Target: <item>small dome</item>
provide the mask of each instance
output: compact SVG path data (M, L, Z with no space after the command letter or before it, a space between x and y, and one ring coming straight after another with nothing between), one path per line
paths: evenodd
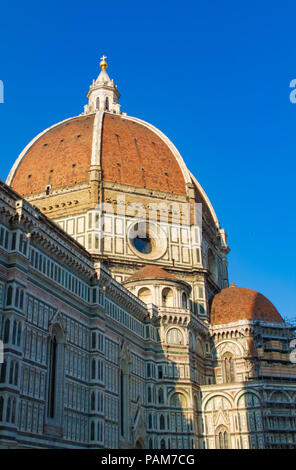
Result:
M231 283L231 286L222 290L222 291L215 296L211 308L211 324L220 324L233 322L241 320L259 320L267 322L279 323L284 321L272 303L263 295L254 290L246 288L238 287Z
M160 267L155 265L148 265L143 268L139 270L132 275L123 282L127 282L145 279L169 279L174 281L178 281L178 279L173 275L166 271Z

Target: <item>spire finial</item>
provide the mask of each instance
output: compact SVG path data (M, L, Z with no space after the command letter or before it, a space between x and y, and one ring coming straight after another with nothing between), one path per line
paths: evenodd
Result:
M104 55L100 58L100 62L99 64L101 69L99 74L96 80L94 80L90 87L89 91L87 95L88 103L85 107L85 114L91 113L99 111L105 111L114 113L121 114L120 108L120 104L118 102L120 95L116 85L114 85L113 78L111 81L106 70L109 64L106 61L107 57Z
M100 64L101 70L107 70L105 69L109 66L108 65L105 59L108 57L104 55L101 57L101 61Z

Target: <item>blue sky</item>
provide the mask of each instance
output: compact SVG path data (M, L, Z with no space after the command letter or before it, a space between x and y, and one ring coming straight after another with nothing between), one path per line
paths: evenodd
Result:
M291 1L187 1L114 1L110 2L90 1L86 2L6 2L1 6L0 29L0 79L4 82L5 102L0 105L0 178L5 180L12 164L24 146L39 132L58 121L82 112L89 85L98 74L99 59L103 53L108 56L109 65L108 72L120 88L122 110L130 115L139 117L159 127L176 145L188 166L205 189L215 209L221 224L227 230L230 248L229 265L230 282L261 291L273 302L283 316L296 317L295 237L296 233L295 202L296 105L289 102L289 82L296 77L295 19L296 3Z

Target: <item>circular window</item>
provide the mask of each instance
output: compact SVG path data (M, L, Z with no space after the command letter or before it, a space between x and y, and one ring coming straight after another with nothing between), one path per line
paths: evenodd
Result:
M149 223L142 221L131 224L128 233L128 239L129 245L134 254L142 258L149 259L156 259L161 257L165 252L167 248L167 237L164 231L157 225L153 223Z
M150 237L141 238L138 236L137 236L133 239L133 243L136 249L140 252L144 254L148 254L152 252L152 241Z

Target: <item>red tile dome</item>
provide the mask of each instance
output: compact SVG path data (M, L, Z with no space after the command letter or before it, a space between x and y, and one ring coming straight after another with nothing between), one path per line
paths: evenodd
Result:
M220 324L233 322L241 320L259 320L267 322L279 323L284 321L272 303L263 295L254 290L246 288L238 287L233 284L229 287L224 289L214 297L211 308L211 324Z
M156 265L147 265L134 273L134 274L127 278L125 282L140 280L145 279L169 279L175 281L179 280L173 275L162 268Z
M109 113L104 113L101 130L101 139L100 160L104 181L117 183L182 195L186 195L184 172L165 136L165 140L149 126L139 120ZM69 119L49 128L34 139L26 148L16 162L10 176L10 184L15 191L24 196L43 193L47 185L51 185L52 190L88 182L94 141L94 113Z

